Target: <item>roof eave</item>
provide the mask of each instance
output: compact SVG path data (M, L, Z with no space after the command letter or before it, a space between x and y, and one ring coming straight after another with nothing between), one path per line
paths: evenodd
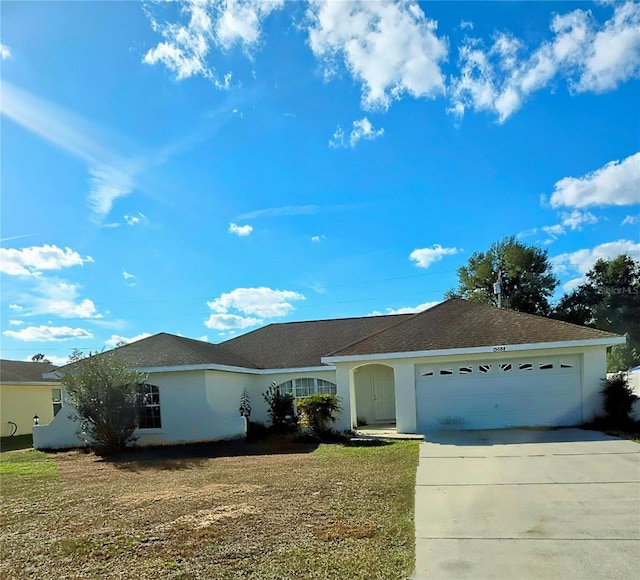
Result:
M464 348L442 349L388 353L378 353L359 355L338 355L322 357L321 362L328 364L332 364L344 362L372 361L390 359L398 359L455 355L480 354L537 350L553 348L573 348L603 346L609 346L626 343L626 338L622 336L614 336L606 338L566 341L504 345L498 345Z
M200 364L196 365L184 365L157 367L136 367L135 370L145 373L176 372L206 370L230 372L246 374L261 375L294 373L307 372L314 372L331 370L335 370L335 367L328 365L324 365L301 367L265 369L260 369L234 366L217 364Z

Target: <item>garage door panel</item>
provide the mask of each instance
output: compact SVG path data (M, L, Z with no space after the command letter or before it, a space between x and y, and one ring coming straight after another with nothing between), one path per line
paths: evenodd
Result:
M481 373L477 370L481 363L467 364L463 362L432 367L426 366L417 369L416 389L418 424L421 430L446 428L469 429L498 428L513 426L553 426L579 424L582 420L580 367L578 357L556 359L544 358L509 361L510 371L505 372L500 365L508 366L504 361L491 361L489 372ZM440 374L443 368L447 374Z

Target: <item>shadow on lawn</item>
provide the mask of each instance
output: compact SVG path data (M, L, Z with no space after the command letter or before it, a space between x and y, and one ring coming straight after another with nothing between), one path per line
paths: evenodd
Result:
M4 437L0 438L0 452L11 451L16 450L20 450L32 448L33 442L31 434L27 434L23 435L18 435L10 437Z
M113 456L97 458L97 461L111 464L120 469L130 471L142 471L146 470L167 471L190 469L198 466L210 459L232 457L311 453L318 447L318 443L310 442L297 442L285 437L272 437L251 443L243 439L227 441L208 442L180 445L163 446L144 448L132 448L124 453Z

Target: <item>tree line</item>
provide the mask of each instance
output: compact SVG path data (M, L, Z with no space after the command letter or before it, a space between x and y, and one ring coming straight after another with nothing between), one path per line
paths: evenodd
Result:
M498 298L494 291L494 284L500 279L502 307L608 331L627 336L627 344L610 347L607 357L608 372L627 370L640 363L640 262L625 254L609 259L598 259L586 274L583 281L567 291L558 299L553 299L560 282L549 258L547 250L533 245L528 245L511 236L493 244L487 251L474 253L465 265L458 269L458 288L447 291L446 298L456 297L489 304L497 305Z

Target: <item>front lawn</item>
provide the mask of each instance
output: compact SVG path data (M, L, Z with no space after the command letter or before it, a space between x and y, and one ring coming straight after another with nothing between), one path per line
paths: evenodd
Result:
M2 507L0 517L0 578L46 577L193 578L248 578L271 579L302 578L378 579L408 578L414 567L414 533L413 512L415 473L418 460L418 444L414 441L398 441L379 446L307 445L269 441L251 444L243 442L136 451L109 462L79 451L46 454L31 450L6 452L0 456Z

